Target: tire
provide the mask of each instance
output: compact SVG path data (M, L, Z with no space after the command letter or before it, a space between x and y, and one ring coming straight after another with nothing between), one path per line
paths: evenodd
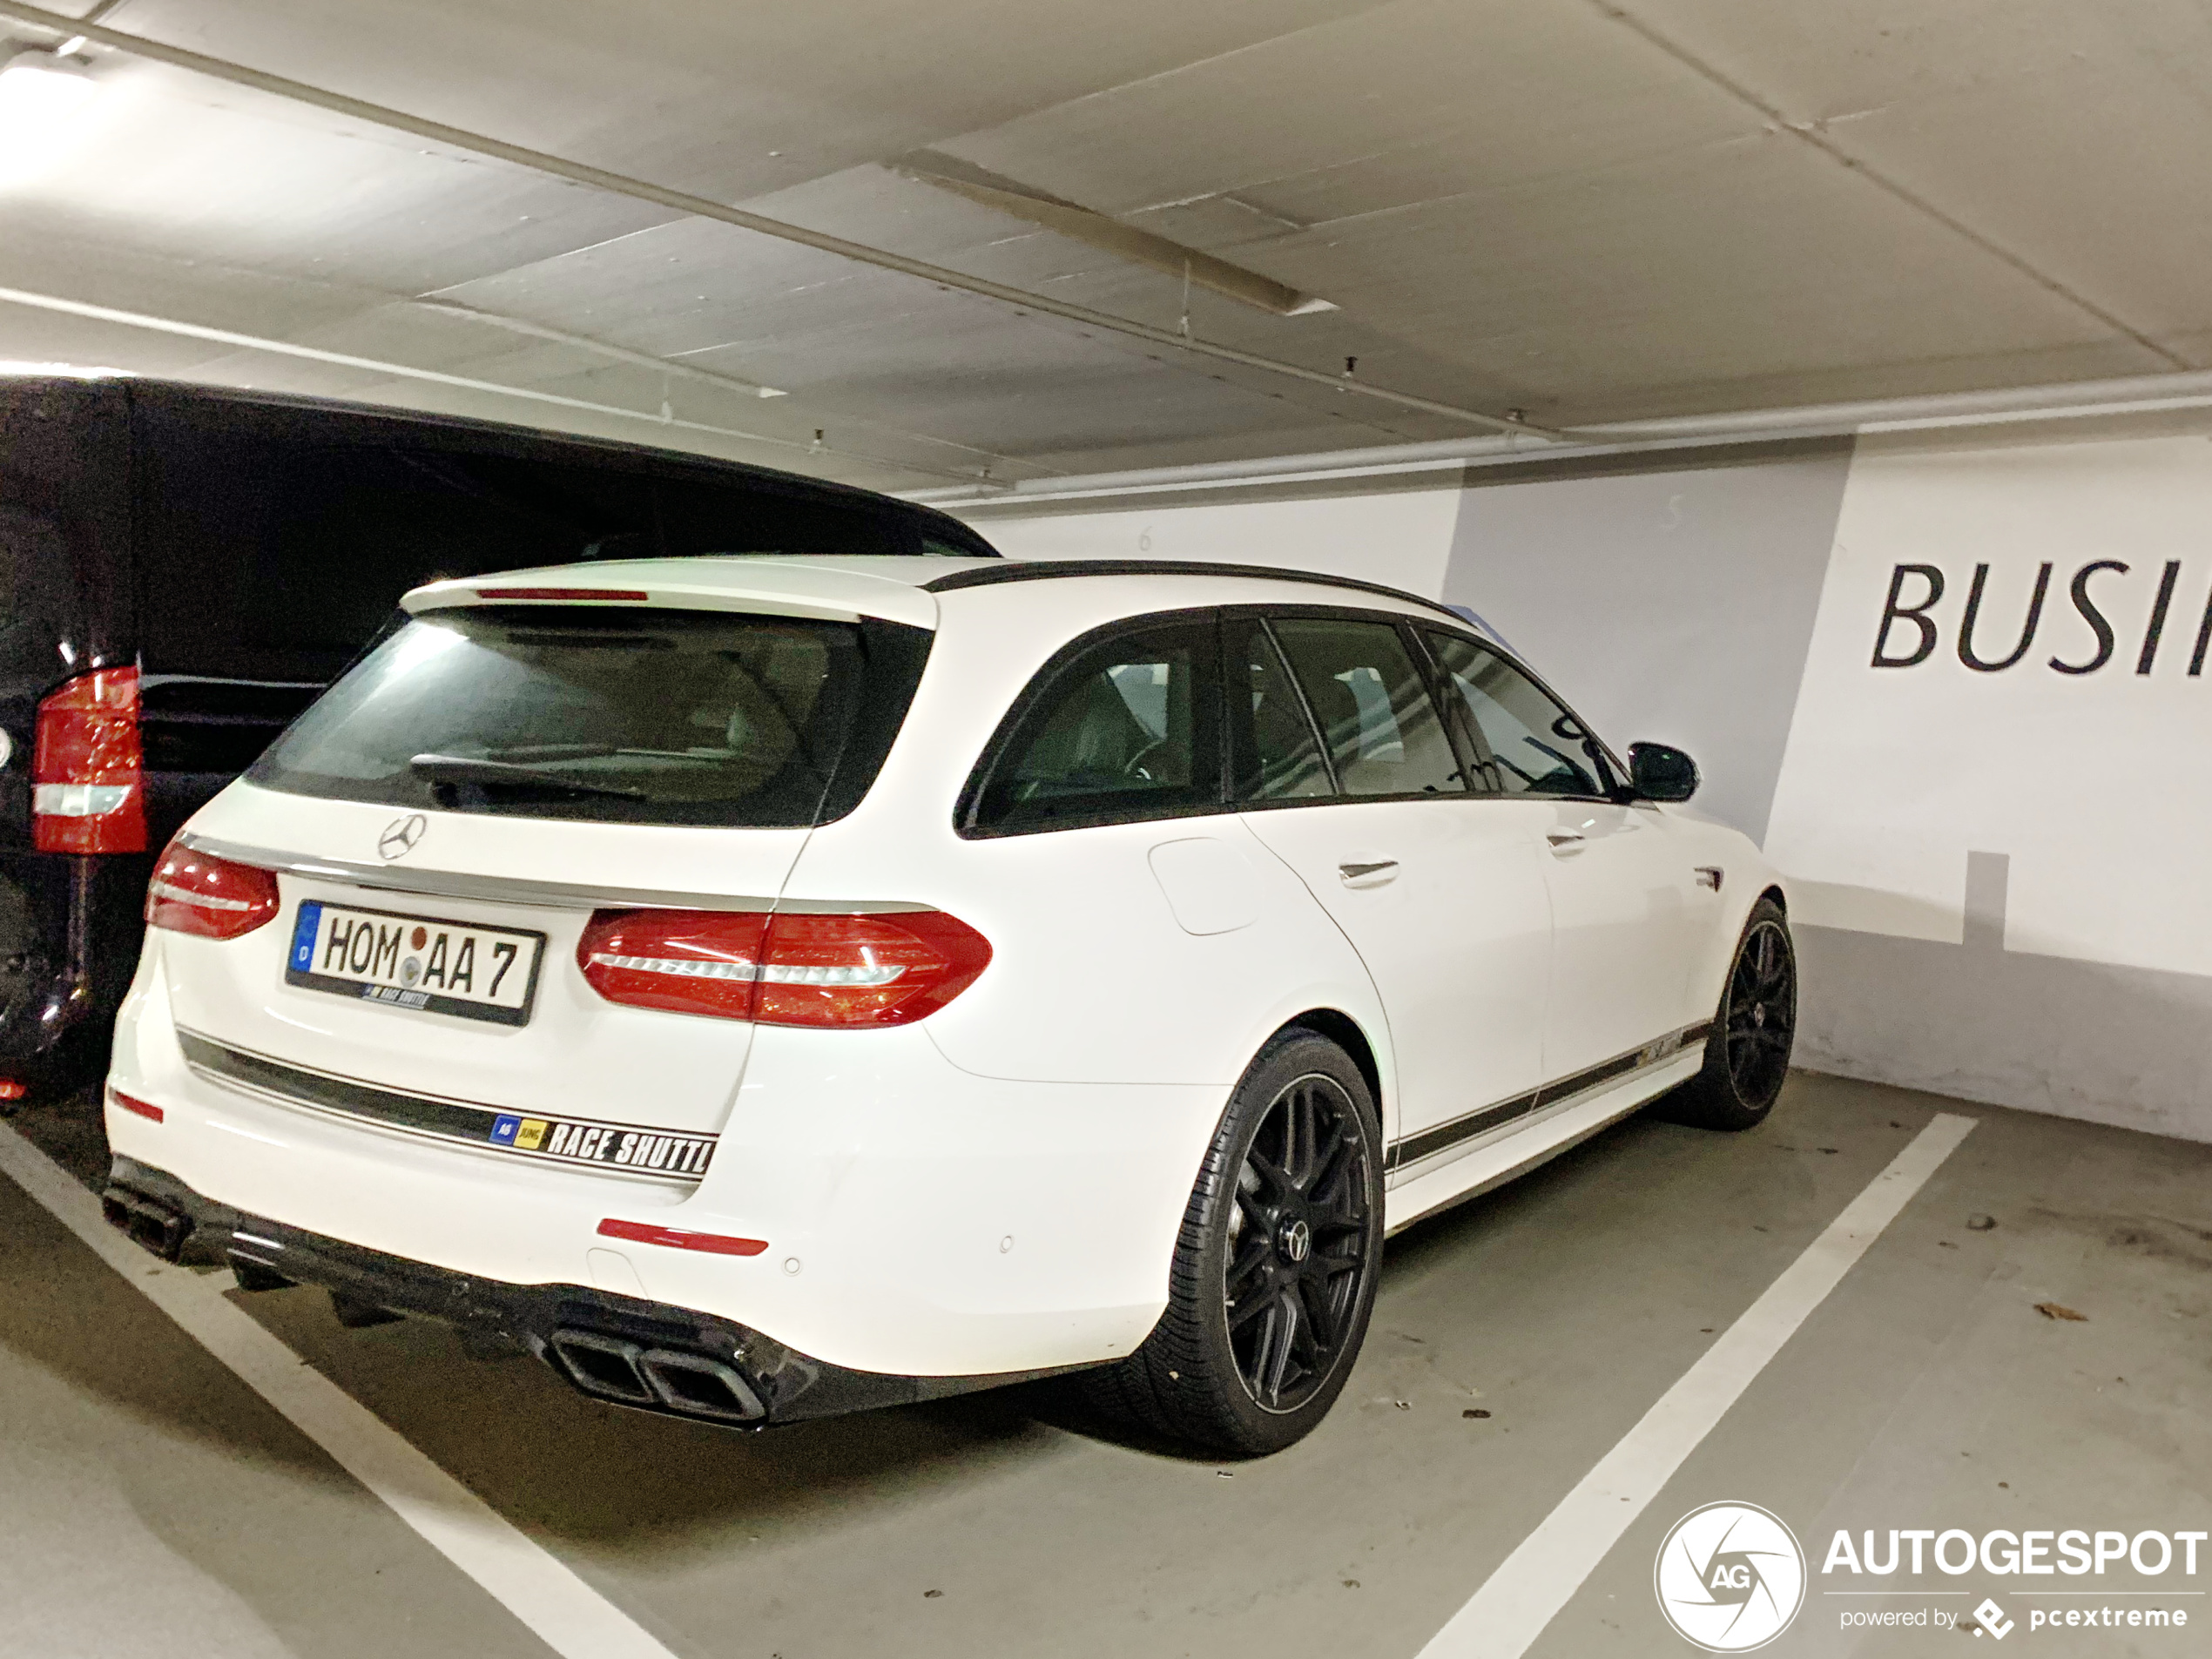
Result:
M1733 1132L1750 1129L1765 1121L1786 1079L1796 1027L1797 985L1794 951L1784 912L1772 900L1763 897L1753 907L1734 954L1706 1047L1703 1070L1662 1101L1660 1116L1692 1126Z
M1168 1305L1152 1332L1129 1358L1084 1376L1084 1392L1093 1408L1109 1418L1217 1453L1259 1457L1291 1447L1317 1426L1344 1387L1367 1330L1378 1284L1383 1239L1382 1147L1374 1099L1359 1069L1338 1044L1296 1028L1270 1040L1232 1095L1188 1204L1170 1273Z

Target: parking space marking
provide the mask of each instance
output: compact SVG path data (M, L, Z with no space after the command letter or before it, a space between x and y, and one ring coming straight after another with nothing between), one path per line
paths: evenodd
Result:
M529 1538L225 1297L228 1278L164 1263L105 1224L97 1198L19 1134L0 1128L0 1171L389 1507L406 1524L517 1617L563 1659L676 1659L669 1649L543 1547Z
M1678 1469L1802 1325L1973 1128L1977 1119L1940 1112L1834 1220L1529 1534L1422 1650L1419 1659L1520 1659Z

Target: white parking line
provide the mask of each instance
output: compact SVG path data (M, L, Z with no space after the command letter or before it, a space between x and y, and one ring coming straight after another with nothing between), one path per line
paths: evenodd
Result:
M395 1512L404 1522L516 1616L563 1659L675 1659L671 1651L536 1542L531 1540L223 1296L230 1279L162 1263L105 1224L98 1199L17 1132L0 1130L0 1170Z
M1420 1659L1519 1659L1745 1390L1976 1124L1973 1117L1939 1113L1672 1386L1493 1573L1421 1652Z

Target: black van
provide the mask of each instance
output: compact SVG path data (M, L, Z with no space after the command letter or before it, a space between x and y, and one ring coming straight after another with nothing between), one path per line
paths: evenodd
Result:
M718 553L998 556L971 530L947 516L867 492L734 463L475 421L104 374L0 374L0 1111L30 1090L70 1083L104 1068L111 1019L134 972L152 859L188 816L246 767L381 628L405 590L432 578L595 558Z

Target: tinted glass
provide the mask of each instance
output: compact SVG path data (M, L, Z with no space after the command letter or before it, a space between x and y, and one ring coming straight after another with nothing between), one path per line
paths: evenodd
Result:
M131 525L127 489L131 458L120 383L31 381L0 381L0 690L35 696L93 662L132 661L127 578ZM27 744L30 730L18 725L16 738Z
M375 650L304 715L247 773L253 782L287 792L418 808L618 822L779 826L814 822L862 686L865 655L861 630L848 624L677 611L542 610L518 607L447 610L415 620Z
M1466 786L1423 673L1417 668L1399 632L1389 624L1292 617L1271 624L1325 735L1341 792L1353 797L1465 791Z
M957 557L996 556L993 550L981 544L954 542L945 538L945 535L924 533L921 542L921 550L923 556L936 557Z
M1231 624L1228 635L1230 672L1247 676L1250 691L1244 710L1232 709L1235 796L1239 802L1325 797L1334 791L1312 722L1271 637L1255 618Z
M1427 640L1490 751L1500 791L1508 794L1600 795L1607 793L1602 746L1577 718L1502 658L1460 635L1430 634Z
M1055 671L989 772L974 808L972 823L978 828L1012 831L1165 815L1218 806L1221 798L1216 629L1210 620L1136 630L1096 644Z
M480 442L379 417L152 399L139 411L141 613L145 664L157 671L275 681L327 681L342 669L408 589L434 578L603 558L724 553L916 554L919 523L895 505L793 495L773 481L714 476L681 464L486 435Z

